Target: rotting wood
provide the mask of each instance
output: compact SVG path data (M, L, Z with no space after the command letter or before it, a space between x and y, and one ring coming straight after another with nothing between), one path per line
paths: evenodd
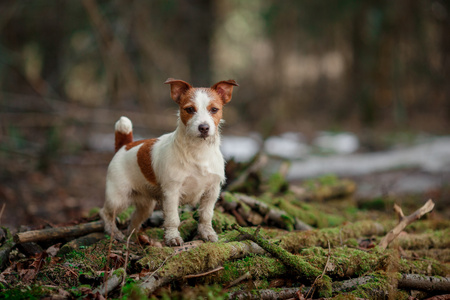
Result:
M69 237L75 237L95 232L100 232L104 230L104 226L103 221L97 221L95 222L85 223L67 227L61 227L30 231L14 234L14 243L36 242Z
M422 207L417 210L412 214L406 217L404 216L402 211L400 207L396 205L395 210L400 220L399 224L389 231L384 238L380 241L379 246L380 249L386 249L389 244L402 232L404 228L413 222L419 219L424 215L429 212L434 208L434 203L430 198Z

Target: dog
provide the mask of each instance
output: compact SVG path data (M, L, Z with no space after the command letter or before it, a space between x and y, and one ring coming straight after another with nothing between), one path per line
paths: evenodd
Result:
M132 204L136 207L131 219L128 232L138 231L145 220L151 216L157 202L161 204L164 217L164 241L167 246L179 246L184 243L178 230L180 222L178 211L179 205L184 204L198 205L199 218L198 231L200 238L206 241L216 242L218 238L211 224L215 204L225 179L224 167L225 162L220 149L220 130L223 108L232 98L233 87L238 85L235 80L220 81L209 88L195 88L185 81L169 78L164 83L170 85L170 96L179 106L177 130L157 138L133 141L132 122L126 117L122 117L115 123L115 154L108 167L106 182L105 203L99 214L104 222L105 232L119 240L124 240L124 235L118 229L115 223L115 216Z

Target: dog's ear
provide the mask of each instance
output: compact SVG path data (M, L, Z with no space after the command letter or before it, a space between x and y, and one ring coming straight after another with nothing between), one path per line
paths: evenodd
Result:
M169 78L163 83L166 84L170 84L171 86L171 98L177 103L181 102L180 101L180 97L188 90L193 87L191 85L184 81L171 78Z
M224 104L228 103L231 100L232 96L233 86L239 86L235 80L229 79L231 80L221 81L213 85L211 88L217 92L221 98Z

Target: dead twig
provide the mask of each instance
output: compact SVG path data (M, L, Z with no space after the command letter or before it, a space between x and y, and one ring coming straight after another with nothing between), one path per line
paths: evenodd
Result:
M130 239L133 234L135 230L134 228L128 237L127 240L126 249L127 247L126 254L124 265L124 278L126 278L127 274L127 267L129 255L129 245ZM121 287L122 289L125 283L125 280L123 280L121 284ZM122 292L121 290L120 297L122 296Z
M406 217L404 215L400 207L398 206L394 206L394 209L399 217L400 221L399 224L386 234L386 236L380 241L379 246L382 250L386 249L389 244L401 233L406 226L421 218L422 216L431 211L434 207L434 203L430 198L422 207L417 210L412 214Z
M187 275L183 277L184 279L195 278L206 276L213 273L217 272L224 269L224 268L225 267L221 266L207 272L202 273L198 274Z
M227 289L228 289L243 281L253 278L248 270L247 272L235 280L233 281L224 288Z

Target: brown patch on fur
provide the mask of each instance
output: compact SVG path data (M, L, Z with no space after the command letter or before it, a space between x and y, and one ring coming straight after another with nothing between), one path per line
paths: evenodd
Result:
M187 91L181 96L178 105L179 103L180 111L180 118L184 125L186 126L188 121L195 115L193 114L189 114L185 109L189 107L193 107L196 109L194 102L192 100L194 99L196 88L192 88Z
M115 131L115 152L117 152L121 147L130 143L133 141L133 133L131 132L127 134L117 131Z
M208 93L213 100L211 100L211 101L207 108L211 115L211 117L212 117L216 127L218 127L219 124L223 114L222 111L223 104L221 99L216 93L211 97L211 94L213 94L213 92ZM212 113L211 111L214 107L215 108L219 109L216 113Z
M152 162L151 151L154 144L157 140L158 139L146 139L141 142L142 144L137 153L137 161L141 171L144 176L151 184L156 185L157 185L157 182L156 177L154 171L152 167Z
M137 141L131 142L127 144L126 145L125 149L128 151L129 150L147 141L148 140L139 140Z

